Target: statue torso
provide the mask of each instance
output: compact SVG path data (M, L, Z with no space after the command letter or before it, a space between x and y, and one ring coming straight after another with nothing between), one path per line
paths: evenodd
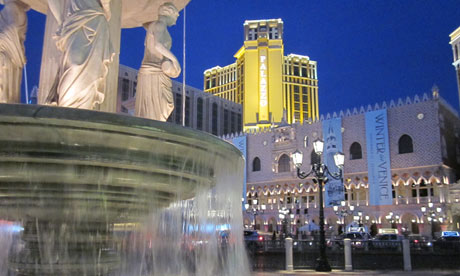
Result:
M145 43L145 50L144 59L142 64L159 66L163 61L163 55L156 50L153 46L154 41L163 45L166 49L170 49L172 45L172 39L167 29L166 25L162 22L152 22L149 26L146 31L147 31ZM157 31L160 29L162 31Z

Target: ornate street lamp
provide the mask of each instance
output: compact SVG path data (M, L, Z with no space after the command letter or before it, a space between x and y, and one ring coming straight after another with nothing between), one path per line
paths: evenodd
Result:
M396 215L392 212L388 212L390 213L386 216L385 217L389 223L390 223L392 227L394 223L395 224L399 222L400 218L400 216L398 215Z
M359 226L362 227L364 223L365 224L368 224L370 220L370 216L369 215L363 216L363 212L362 211L358 211L357 214L357 216L354 216L354 220L357 221Z
M290 225L289 221L288 218L289 218L292 220L294 218L294 214L292 214L290 210L285 207L281 207L283 208L279 209L279 218L281 219L283 228L282 231L283 234L286 238L291 231L291 226L289 226L289 228L288 230L288 225Z
M341 205L340 207L336 205L334 206L333 207L334 212L339 218L340 224L345 224L345 219L348 215L352 215L354 212L355 208L356 207L352 205L346 206L346 202L345 201L341 201Z
M435 231L434 226L435 228L435 223L438 222L443 223L447 218L447 217L443 212L442 208L440 207L434 207L434 205L432 202L428 202L428 207L424 206L421 207L421 211L424 216L425 216L428 222L431 226L431 230L432 238L433 240L435 238L434 233Z
M265 204L257 205L258 201L257 199L253 199L252 201L252 205L249 205L247 202L245 205L246 212L252 214L254 219L254 230L258 230L256 228L257 223L256 221L256 217L258 214L262 214L264 213L266 209L266 205Z
M341 179L344 162L344 154L339 152L334 155L334 160L336 165L339 169L339 173L331 173L325 164L321 163L313 164L310 172L304 172L300 170L303 160L303 154L297 149L292 155L293 161L297 169L297 175L301 180L311 175L313 176L313 181L319 185L319 215L320 237L320 255L317 260L316 271L331 271L331 268L327 260L326 253L326 248L324 223L323 191L322 193L323 184L326 184L329 176L335 179ZM316 154L320 157L323 151L324 142L318 139L312 143Z

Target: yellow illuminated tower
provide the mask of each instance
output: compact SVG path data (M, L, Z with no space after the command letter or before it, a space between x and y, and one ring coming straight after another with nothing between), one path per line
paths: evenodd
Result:
M283 21L279 19L262 20L245 21L244 26L245 39L244 44L235 55L236 62L224 67L217 66L204 71L204 91L238 103L243 104L243 129L246 131L253 128L263 128L273 126L282 121L285 109L288 123L301 122L318 119L318 96L317 63L306 56L292 54L284 56L283 33Z

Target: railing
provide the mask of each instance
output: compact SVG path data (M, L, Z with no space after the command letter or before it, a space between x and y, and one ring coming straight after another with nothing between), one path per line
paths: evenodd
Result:
M402 252L402 241L387 241L369 240L365 241L361 240L352 240L351 243L353 251L359 252L363 251L370 252L382 252L386 251L391 252ZM418 241L410 241L410 246L411 252L431 252L439 254L449 252L456 252L460 253L460 241L446 241L442 242ZM285 248L285 241L280 239L275 240L253 241L246 241L246 246L251 253L278 252L284 252ZM293 239L293 248L294 252L306 252L319 249L319 240L315 239L299 240ZM326 240L326 247L328 251L343 251L343 240L332 240L328 237Z
M366 241L352 241L352 257L353 269L382 269L403 270L404 266L403 262L402 241L383 241L370 240ZM460 269L460 241L436 241L432 243L428 241L413 241L409 243L413 269ZM254 270L280 270L285 269L285 240L267 240L265 241L257 241L257 247L254 251L248 250L250 261ZM318 240L313 239L309 240L294 240L293 244L294 268L299 269L307 268L311 269L315 267L315 261L319 254L319 244ZM329 263L333 268L344 269L344 255L343 242L337 241L334 243L329 241L326 248L326 252Z

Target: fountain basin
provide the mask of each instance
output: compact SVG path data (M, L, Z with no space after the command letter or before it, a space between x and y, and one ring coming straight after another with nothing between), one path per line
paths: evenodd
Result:
M219 172L236 164L241 168L243 159L239 151L227 142L209 134L166 123L117 114L78 109L44 106L0 104L0 219L20 222L24 229L21 234L21 242L14 246L19 249L9 254L8 271L13 275L116 275L125 265L118 250L123 239L114 234L114 226L118 223L144 223L153 212L164 209L172 204L193 198L199 191L205 191L214 187L219 179ZM242 181L236 177L235 182Z
M88 220L109 220L110 223L136 221L154 208L161 208L169 205L172 200L181 200L193 197L196 186L205 186L212 187L215 183L214 167L219 165L219 160L227 159L242 159L240 152L231 145L211 135L170 124L122 115L83 110L43 106L21 105L0 105L0 190L0 219L19 220L29 217L61 220L70 216L81 216Z

